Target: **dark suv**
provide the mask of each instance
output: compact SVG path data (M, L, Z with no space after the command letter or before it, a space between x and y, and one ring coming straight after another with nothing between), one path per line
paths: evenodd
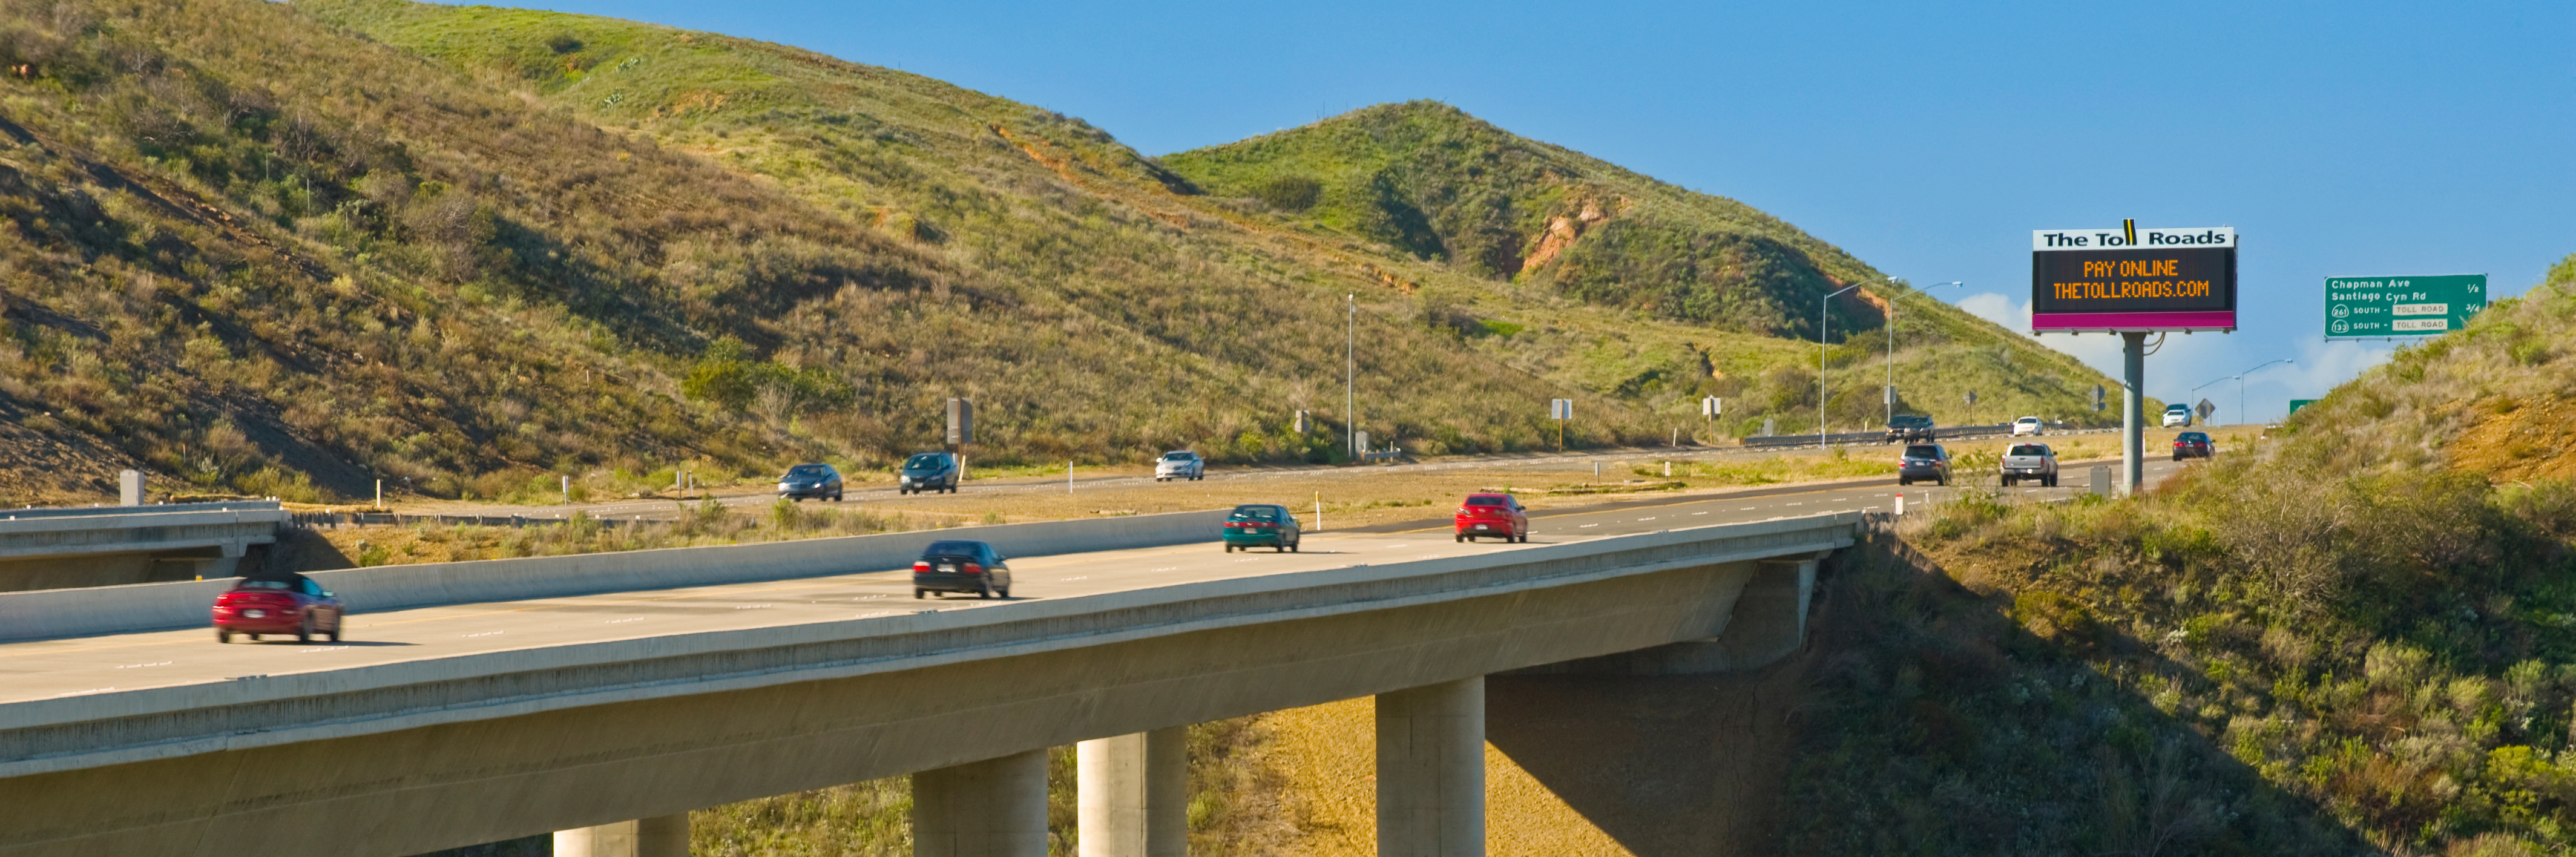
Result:
M1946 486L1951 476L1951 455L1938 444L1912 444L1906 448L1900 459L1899 486L1909 485L1916 481L1932 481L1940 485Z
M912 567L915 598L922 598L925 592L956 592L973 593L985 599L1010 597L1011 576L1005 557L984 542L967 540L941 540L930 543Z
M952 493L957 490L960 472L956 455L945 452L927 452L915 454L907 460L898 473L898 494L932 491Z
M1927 441L1933 440L1934 424L1929 416L1917 415L1897 415L1890 419L1884 443Z
M844 486L842 475L828 464L810 463L794 466L778 479L777 487L779 498L800 501L809 498L828 498L835 502L842 501Z

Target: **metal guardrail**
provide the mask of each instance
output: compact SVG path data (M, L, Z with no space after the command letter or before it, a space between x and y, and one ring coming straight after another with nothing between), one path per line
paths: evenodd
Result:
M570 523L575 519L569 516L553 517L470 515L450 515L352 512L298 512L291 515L292 524L309 528L332 528L344 526L439 524L454 526L475 526L520 528L532 525L553 525ZM632 526L645 521L605 517L586 517L593 523L605 526Z
M1935 428L1932 435L1937 440L2007 435L2012 431L2010 424L1959 426ZM1803 435L1760 436L1743 438L1740 442L1743 447L1791 447L1816 444L1817 435ZM1826 434L1825 439L1828 444L1886 443L1886 433L1881 431Z

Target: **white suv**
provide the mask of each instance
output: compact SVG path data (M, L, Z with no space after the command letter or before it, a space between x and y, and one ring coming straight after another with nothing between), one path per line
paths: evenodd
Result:
M1167 452L1156 464L1156 481L1167 481L1175 479L1201 480L1204 476L1205 461L1195 452L1183 450Z
M2191 406L2177 403L2168 406L2162 417L2162 427L2190 427L2193 423L2194 417Z
M2012 424L2011 436L2038 436L2044 434L2044 422L2036 416L2026 416L2018 419Z

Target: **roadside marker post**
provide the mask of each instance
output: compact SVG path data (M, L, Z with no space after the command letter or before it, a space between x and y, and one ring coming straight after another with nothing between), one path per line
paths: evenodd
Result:
M1895 515L1901 517L1905 512L1905 496L1901 493L1894 496L1894 505Z
M1324 530L1323 515L1320 499L1320 491L1315 494L1315 527L1316 531L1320 532Z

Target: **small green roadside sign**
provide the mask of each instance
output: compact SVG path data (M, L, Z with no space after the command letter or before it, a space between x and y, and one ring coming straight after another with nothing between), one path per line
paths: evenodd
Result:
M2331 277L2326 280L2326 339L2349 339L2435 336L2464 327L2470 317L2487 304L2487 276L2482 274L2363 277Z
M2317 401L2316 399L2292 399L2288 401L2288 413L2294 414L2301 409Z

